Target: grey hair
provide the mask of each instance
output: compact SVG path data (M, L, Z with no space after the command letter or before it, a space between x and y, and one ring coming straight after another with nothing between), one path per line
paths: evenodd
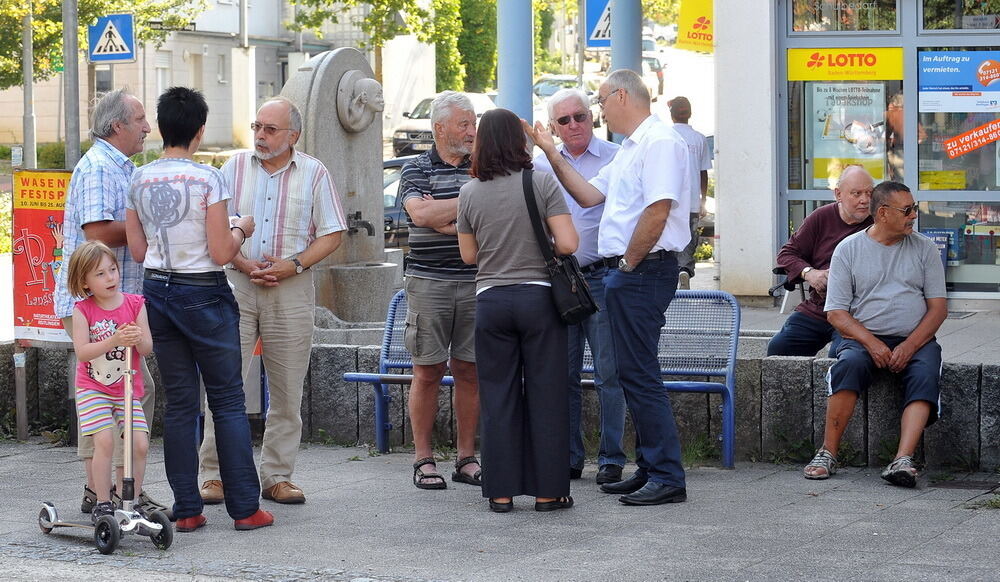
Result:
M588 110L590 105L590 99L585 92L578 88L573 87L571 88L564 88L559 90L549 97L546 103L548 115L549 119L553 119L555 112L555 108L560 104L573 98L577 99L584 110Z
M838 189L843 181L851 175L860 172L865 176L874 184L874 180L869 172L863 166L856 164L849 164L842 170L835 183L832 189Z
M261 105L261 107L273 102L282 103L287 105L289 112L289 129L298 133L302 133L302 126L303 126L301 113L295 103L286 97L280 95L270 98Z
M126 89L122 88L108 92L98 100L94 108L91 124L90 135L91 139L106 139L114 135L113 123L117 121L127 125L130 121L131 109L126 98L132 95Z
M476 112L471 100L463 93L448 90L443 92L434 99L431 105L431 122L432 126L438 122L442 122L449 118L453 108L474 113Z
M606 81L610 91L623 90L640 103L649 106L650 102L650 95L641 77L634 71L627 69L618 69L609 74Z

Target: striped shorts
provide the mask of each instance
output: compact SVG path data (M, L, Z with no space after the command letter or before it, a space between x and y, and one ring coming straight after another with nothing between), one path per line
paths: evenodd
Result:
M118 432L124 430L125 418L124 401L123 397L112 396L96 390L77 387L75 396L81 436L91 436L103 430L118 427ZM140 431L149 432L147 422L139 399L133 398L133 431Z

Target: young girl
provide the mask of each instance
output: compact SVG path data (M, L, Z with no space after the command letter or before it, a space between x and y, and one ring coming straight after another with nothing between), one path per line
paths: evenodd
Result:
M143 296L121 293L119 266L114 252L102 242L91 241L77 247L69 262L68 285L71 295L88 297L76 303L72 319L73 328L72 337L78 361L76 376L76 402L82 436L93 436L95 449L92 464L97 502L92 511L92 518L95 522L101 515L112 515L115 508L111 501L111 463L114 438L119 433L115 426L124 427L124 376L131 370L139 370L139 358L151 352L152 343ZM148 427L140 402L143 392L142 374L135 374L133 382L133 437L132 444L134 489L141 492L148 446ZM132 346L132 362L125 362L125 356L127 346Z

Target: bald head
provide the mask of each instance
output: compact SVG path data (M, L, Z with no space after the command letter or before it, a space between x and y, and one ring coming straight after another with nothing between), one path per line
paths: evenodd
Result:
M853 165L845 168L840 175L835 192L835 197L838 203L841 217L847 224L857 224L863 221L869 216L872 191L874 186L873 179L867 170L860 166Z

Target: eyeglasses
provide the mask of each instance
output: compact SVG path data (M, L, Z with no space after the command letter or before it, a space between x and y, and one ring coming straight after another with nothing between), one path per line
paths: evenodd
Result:
M263 125L257 122L250 123L251 130L255 133L262 130L267 136L271 136L275 135L279 131L292 131L292 128L280 128L273 125Z
M605 102L613 95L623 89L619 88L612 91L606 96L602 98L598 96L597 101L602 110L605 106Z
M571 119L577 123L581 123L587 120L589 113L576 113L576 114L564 116L556 119L556 121L559 125L564 126L568 125Z
M901 212L904 216L908 216L912 213L915 214L918 209L918 203L913 204L909 205L902 208L898 208L887 204L885 206L896 210Z

